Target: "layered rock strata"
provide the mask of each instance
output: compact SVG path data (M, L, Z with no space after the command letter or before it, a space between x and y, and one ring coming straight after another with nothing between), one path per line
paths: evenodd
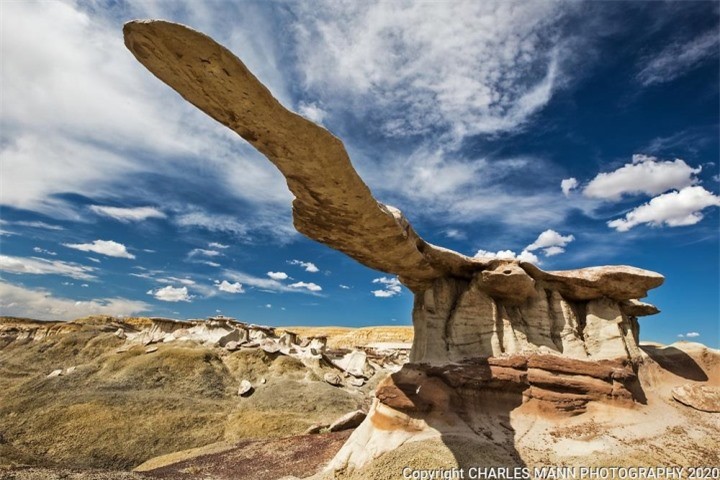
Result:
M344 253L370 268L393 274L415 294L413 317L415 336L409 364L379 388L374 408L330 467L358 466L379 453L375 437L386 438L382 448L391 448L427 432L464 427L472 434L477 423L472 418L482 410L471 400L496 394L520 401L533 398L560 410L579 412L591 400L632 402L635 366L639 358L637 316L658 313L654 306L638 301L664 281L658 273L626 266L597 267L546 273L531 263L470 257L431 244L421 239L398 209L378 202L354 169L342 142L322 127L283 107L236 56L207 36L183 26L163 21L134 21L124 25L125 45L144 66L188 101L234 131L265 155L282 172L293 195L293 218L297 231ZM360 374L356 355L339 360L343 367Z

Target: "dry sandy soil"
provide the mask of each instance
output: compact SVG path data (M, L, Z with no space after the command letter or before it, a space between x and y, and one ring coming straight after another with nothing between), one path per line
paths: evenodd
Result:
M255 350L228 351L189 343L160 344L157 351L147 355L141 345L117 354L121 341L99 321L90 319L43 340L5 344L0 336L0 479L68 479L79 480L161 478L218 480L222 479L304 477L320 471L347 440L349 432L302 435L311 424L328 423L347 412L367 406L378 377L360 389L332 388L292 357ZM681 342L670 346L644 344L644 359L639 374L646 403L629 406L593 403L585 414L569 416L551 414L532 403L505 405L502 399L471 414L472 433L445 428L435 438L408 442L358 470L335 473L336 477L352 479L398 479L403 466L428 468L488 465L505 466L581 465L585 466L720 465L720 413L701 412L672 400L672 387L688 384L720 385L720 352L695 343ZM328 345L342 348L373 342L411 342L412 330L403 326L360 329L305 327L291 329L303 336L329 335ZM239 380L248 379L260 386L249 399L236 396ZM53 369L74 367L73 373L48 379ZM317 478L333 477L318 472Z

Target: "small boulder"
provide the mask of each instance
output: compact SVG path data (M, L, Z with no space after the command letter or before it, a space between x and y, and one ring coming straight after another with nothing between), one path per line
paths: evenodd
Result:
M71 366L66 369L64 373L65 375L73 373L76 369L76 366Z
M349 380L350 385L354 386L355 387L361 387L365 384L365 380L362 378L351 377Z
M323 377L324 381L333 386L341 386L342 384L342 377L336 372L326 372Z
M282 347L281 345L273 341L265 341L261 346L262 350L266 352L267 353L276 353L280 351Z
M311 426L303 433L306 434L317 434L321 432L324 429L328 428L330 426L327 424L315 424Z
M720 412L720 387L715 387L704 385L687 384L674 388L672 391L673 398L677 401L685 405L701 411L715 413Z
M234 351L238 349L239 347L239 345L237 341L231 341L227 343L226 343L224 347L227 351Z
M158 347L156 346L151 346L145 349L145 351L146 354L152 353L157 351L158 349Z
M53 370L49 375L48 373L47 378L52 378L57 377L62 375L63 371L62 369L55 369L57 370Z
M247 380L242 380L238 390L238 395L241 396L249 396L253 391L254 390L252 384Z
M125 339L126 337L124 330L125 329L119 328L115 331L114 335L119 338L121 339Z
M351 429L355 428L361 424L368 414L360 410L356 410L358 411L351 412L341 417L331 424L327 431L334 432Z

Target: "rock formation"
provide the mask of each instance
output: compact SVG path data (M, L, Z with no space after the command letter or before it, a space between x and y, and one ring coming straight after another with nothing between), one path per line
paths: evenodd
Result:
M283 107L234 54L208 37L186 27L163 21L135 21L124 25L125 45L143 65L192 104L231 129L264 154L283 174L292 193L294 226L305 235L342 252L371 268L395 275L415 294L413 317L415 335L410 358L411 362L378 387L375 405L332 466L339 468L361 465L365 460L426 431L434 415L442 425L464 412L461 423L472 425L470 407L473 399L493 392L517 394L526 401L531 398L559 411L581 412L588 401L631 402L640 399L635 389L637 363L640 358L638 316L658 313L655 307L637 300L664 282L660 274L627 266L606 266L567 271L546 272L527 262L469 257L429 243L420 238L399 210L376 201L353 167L341 141L325 129ZM335 362L356 377L363 377L362 355L352 354ZM389 430L397 433L378 449L371 439ZM373 454L357 454L364 448Z

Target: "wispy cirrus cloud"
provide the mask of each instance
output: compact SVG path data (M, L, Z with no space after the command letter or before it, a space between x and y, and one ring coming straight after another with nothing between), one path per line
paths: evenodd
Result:
M90 205L90 210L99 215L109 217L124 223L140 221L152 218L162 219L167 218L166 214L160 210L154 207L144 206L146 207L132 207L128 208L124 207L118 207L95 205Z
M664 48L658 53L646 58L640 66L636 77L639 82L645 86L659 84L671 81L685 74L713 57L717 57L720 44L720 38L716 27L684 41L676 42Z
M442 127L458 137L470 134L503 132L517 128L548 102L561 82L556 50L559 42L558 25L564 13L560 3L554 2L366 2L362 4L327 2L321 5L295 4L293 10L300 20L295 26L298 53L306 84L311 88L335 94L343 101L354 100L355 108L376 119L385 135L416 135Z
M96 268L75 263L58 260L51 260L35 257L19 257L4 255L0 255L0 270L10 273L19 274L44 275L59 275L82 280L92 280L96 278Z

